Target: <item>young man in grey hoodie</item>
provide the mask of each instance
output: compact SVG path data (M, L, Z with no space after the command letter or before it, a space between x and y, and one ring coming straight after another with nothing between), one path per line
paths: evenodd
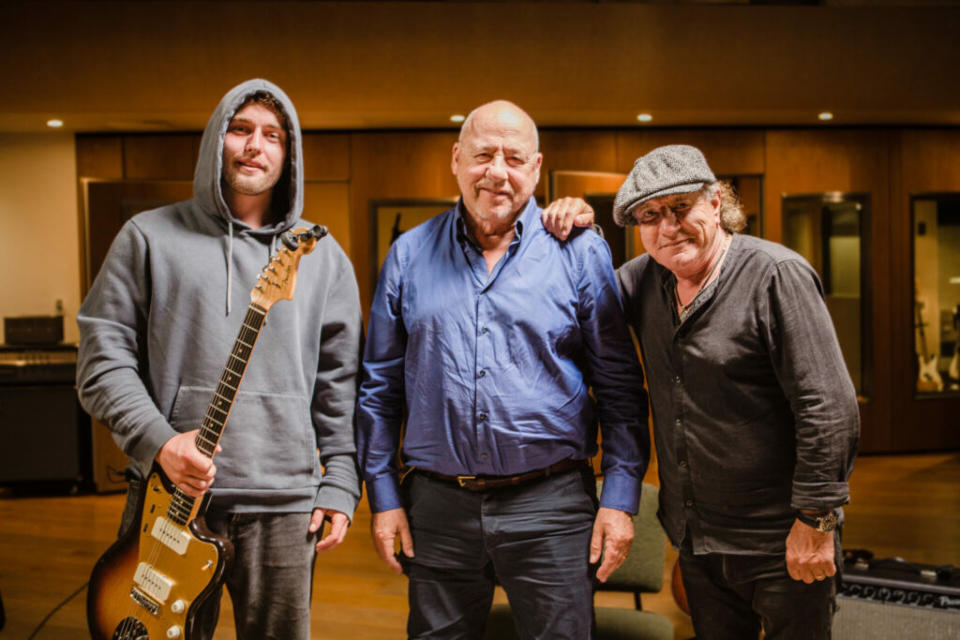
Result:
M146 476L155 460L174 483L191 497L213 494L206 521L213 530L232 539L236 556L225 577L233 601L238 638L308 638L312 571L316 552L333 548L342 541L360 494L355 458L353 418L362 323L357 284L350 260L330 236L300 261L294 298L272 307L237 394L214 464L193 443L249 304L249 293L278 244L278 235L294 227L311 225L300 218L303 202L302 142L296 111L283 91L265 80L250 80L231 89L219 103L204 131L194 178L194 199L135 215L121 229L78 315L81 336L78 375L79 397L86 411L107 425L140 474ZM211 637L219 614L219 597L213 597L201 616L204 637ZM318 542L324 517L331 521L330 532Z

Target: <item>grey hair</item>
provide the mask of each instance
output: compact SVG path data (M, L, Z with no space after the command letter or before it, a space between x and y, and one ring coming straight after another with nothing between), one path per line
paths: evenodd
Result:
M509 105L515 109L524 116L529 122L531 126L535 145L534 151L539 153L539 137L537 125L532 118L524 110L514 103L506 100L495 100L479 106L470 111L461 126L459 134L458 141L462 144L464 133L471 124L475 115L479 110L497 102Z
M719 193L720 201L720 216L721 228L730 233L736 233L745 228L747 221L740 198L729 180L719 180L704 186L700 193L706 197L711 197L714 193Z

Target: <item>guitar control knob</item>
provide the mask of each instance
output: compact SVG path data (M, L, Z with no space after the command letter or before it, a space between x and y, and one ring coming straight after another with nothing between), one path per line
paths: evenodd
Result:
M181 630L179 626L175 625L167 629L166 636L169 638L179 638L181 635Z
M185 603L182 599L178 599L171 604L171 611L174 613L179 614L183 612L185 608Z

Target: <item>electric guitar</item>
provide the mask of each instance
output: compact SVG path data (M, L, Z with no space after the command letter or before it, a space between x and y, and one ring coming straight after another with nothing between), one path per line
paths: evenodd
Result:
M926 324L923 319L923 311L924 303L918 299L915 304L916 312L916 318L915 322L919 338L919 343L917 352L918 366L917 392L943 391L943 380L937 368L938 359L936 353L927 358L927 348L924 328Z
M960 390L960 305L957 305L954 311L953 318L953 327L958 336L954 343L954 353L948 368L948 374L951 380L950 385L950 390Z
M88 626L93 640L158 640L162 638L189 640L198 637L197 614L200 608L217 590L232 559L233 549L229 540L216 536L206 526L203 514L209 503L209 492L200 501L185 494L168 479L155 462L138 501L136 522L98 560L91 575L87 603ZM251 293L251 302L195 441L200 452L212 459L214 455L252 351L268 312L276 301L293 298L299 259L314 249L318 240L327 234L326 228L318 225L310 229L302 228L280 235L283 245L264 269Z

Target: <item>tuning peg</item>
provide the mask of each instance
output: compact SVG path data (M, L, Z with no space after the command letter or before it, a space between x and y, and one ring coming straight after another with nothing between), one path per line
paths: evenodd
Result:
M294 234L289 231L287 231L280 234L280 238L284 245L291 250L295 250L299 244L298 240Z

